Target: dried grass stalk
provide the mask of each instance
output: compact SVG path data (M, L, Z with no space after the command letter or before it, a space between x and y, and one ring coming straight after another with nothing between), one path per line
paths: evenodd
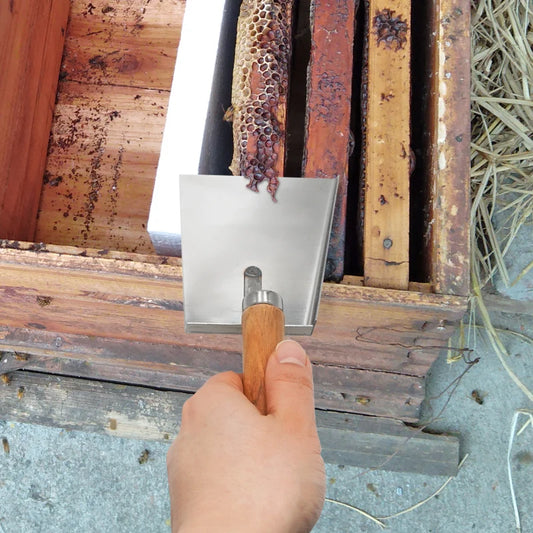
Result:
M474 269L481 287L485 286L497 271L507 285L511 285L514 281L509 278L504 259L519 229L525 224L533 225L533 103L531 97L533 90L533 10L529 0L482 0L473 4L472 21L472 122L471 180L473 200L471 218ZM498 227L494 225L494 215L499 215Z
M472 4L472 126L471 171L472 203L471 217L473 312L478 309L491 345L508 375L529 399L533 401L533 394L512 370L507 361L508 354L483 302L481 289L491 282L497 272L507 287L517 282L533 267L529 264L514 281L510 277L504 259L520 229L527 225L533 233L533 104L531 97L533 89L533 9L529 0L481 0Z

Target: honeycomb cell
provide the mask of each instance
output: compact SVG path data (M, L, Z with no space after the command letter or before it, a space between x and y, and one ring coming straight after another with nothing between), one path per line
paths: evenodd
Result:
M266 179L269 183L267 188L274 199L278 183L278 178L283 172L286 130L286 111L292 36L291 36L293 0L243 0L238 23L232 91L234 151L230 171L236 175L243 175L249 179L248 187L253 190L257 190L257 184Z

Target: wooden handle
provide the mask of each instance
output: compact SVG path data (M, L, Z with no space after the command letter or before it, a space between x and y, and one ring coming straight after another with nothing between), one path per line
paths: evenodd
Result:
M262 414L266 414L266 400L264 382L266 366L269 358L277 345L284 337L284 315L282 310L270 304L255 304L243 311L242 320L243 352L243 372L244 394L258 409Z

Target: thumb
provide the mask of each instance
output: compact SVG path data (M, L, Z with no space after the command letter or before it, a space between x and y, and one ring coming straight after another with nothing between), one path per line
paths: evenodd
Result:
M306 352L299 343L291 340L286 340L279 343L268 361L265 376L265 387L267 406L267 413L282 419L292 427L306 430L310 425L315 428L314 400L312 370L312 366Z

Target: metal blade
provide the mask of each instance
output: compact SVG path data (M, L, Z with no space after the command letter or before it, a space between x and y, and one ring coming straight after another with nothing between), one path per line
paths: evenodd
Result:
M240 333L243 292L243 272L249 266L258 266L263 272L263 288L277 292L283 299L287 334L311 334L316 320L337 186L337 179L281 178L276 204L266 191L255 193L246 188L244 178L236 176L181 175L180 182L185 327L187 332Z

